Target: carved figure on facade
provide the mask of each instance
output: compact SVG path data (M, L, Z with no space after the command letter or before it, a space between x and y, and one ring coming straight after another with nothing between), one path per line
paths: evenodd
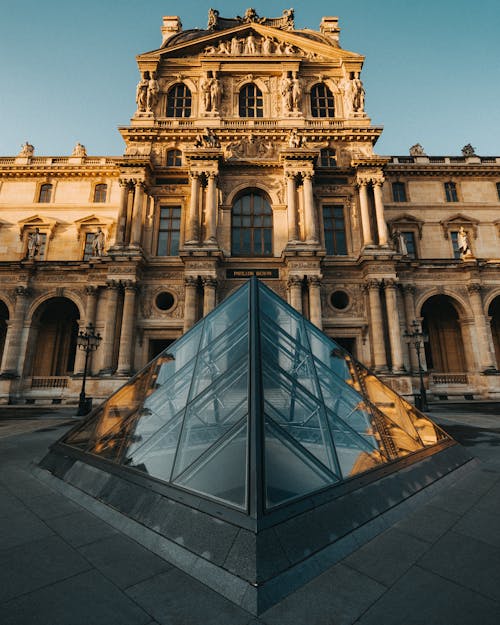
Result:
M365 90L362 82L357 72L352 82L353 84L353 108L354 112L363 112L365 103Z
M210 8L208 14L208 18L207 29L209 30L213 30L216 28L218 21L219 15L219 11L215 9Z
M297 112L300 108L302 93L302 89L300 81L298 77L298 73L294 71L292 81L292 96L293 110Z
M146 101L146 107L148 112L153 112L158 102L160 88L154 72L151 72L150 77L148 83Z
M252 134L243 137L240 141L231 143L226 147L226 159L252 158L272 159L275 155L277 151L271 141L264 138L258 137L257 138Z
M300 135L298 133L297 129L292 129L290 132L288 140L288 144L290 148L299 148L304 147L304 138Z
M136 90L136 94L137 112L145 112L147 105L147 97L149 81L149 72L143 72L141 79L137 85Z
M97 231L94 235L92 242L92 256L102 257L104 255L105 237L104 233L100 227L98 227Z
M461 151L463 156L465 157L469 157L476 156L475 149L470 143L463 147Z
M270 37L257 37L251 32L247 37L239 38L234 35L230 41L221 40L209 46L204 49L204 55L252 56L259 55L270 56L274 55L279 56L295 56L302 53L297 47L290 43L285 43L277 41ZM320 58L312 52L305 55L312 59L311 54L316 58Z
M251 33L250 33L245 40L244 53L250 55L254 55L257 53L256 40L253 34Z
M220 17L219 11L211 8L208 12L208 18L207 29L212 31L217 30L222 30L235 27L242 24L258 23L267 25L276 28L284 30L294 30L294 8L282 10L282 16L275 18L260 17L253 8L248 8L245 12L243 16L237 16L233 18L228 18Z
M221 81L217 78L215 74L212 74L209 85L210 101L210 109L206 109L215 112L219 112L220 110L223 92Z
M392 232L392 239L394 247L397 252L403 256L408 256L408 251L407 247L406 240L402 232L397 228Z
M463 226L460 226L459 230L457 234L457 246L460 252L461 258L473 257L473 255L470 243L469 233L465 230Z
M21 147L21 151L19 152L18 156L27 157L32 157L34 154L34 146L26 141Z
M415 144L409 148L409 152L410 156L426 156L425 150L424 149L420 143Z
M288 72L283 74L280 87L281 89L283 112L291 112L293 107L293 96L292 92L293 86L292 80Z
M27 251L27 258L32 259L39 255L42 243L42 238L39 232L39 228L35 228L33 232L30 232L28 236Z
M77 142L74 148L73 149L71 156L74 157L85 157L87 156L86 147L78 142Z
M210 128L205 128L205 134L200 134L202 133L197 134L195 142L195 147L199 147L218 148L220 147L220 142L217 136L214 131Z

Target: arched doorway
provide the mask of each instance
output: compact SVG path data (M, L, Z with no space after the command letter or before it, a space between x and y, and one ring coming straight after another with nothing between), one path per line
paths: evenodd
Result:
M7 331L7 324L9 317L9 312L7 307L4 302L0 301L0 365L2 362L3 356Z
M496 368L500 370L500 296L497 296L491 303L488 310L488 314L491 319L491 328L496 360Z
M33 329L35 333L33 339L34 346L31 372L32 376L65 376L73 373L75 360L79 313L77 306L70 299L62 298L53 298L40 305L33 317Z
M259 189L248 189L238 195L233 205L232 212L231 243L231 256L273 256L273 215L271 206L268 196Z
M459 315L450 297L443 295L437 295L428 299L423 305L421 314L423 318L423 330L428 336L428 340L425 344L425 353L428 370L445 373L465 372L467 369L462 334L459 322Z

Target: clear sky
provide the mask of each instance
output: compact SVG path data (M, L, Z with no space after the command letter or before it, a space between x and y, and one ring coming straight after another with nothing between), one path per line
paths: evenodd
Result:
M80 2L73 0L0 0L0 56L2 85L0 91L0 155L16 154L25 140L35 145L37 155L64 155L70 153L77 140L83 143L91 155L120 155L125 148L116 127L128 124L135 109L135 86L139 77L134 55L158 48L161 43L160 27L163 15L180 15L184 28L206 27L208 10L211 6L228 18L242 13L252 5L261 16L276 17L288 6L287 0L231 2L227 0L87 0ZM366 91L366 109L374 124L384 125L385 130L376 147L378 154L407 154L409 146L419 141L429 155L460 154L461 148L470 141L480 155L500 155L500 1L489 0L289 0L294 5L296 27L318 28L322 15L337 15L340 19L342 47L366 55L362 77Z

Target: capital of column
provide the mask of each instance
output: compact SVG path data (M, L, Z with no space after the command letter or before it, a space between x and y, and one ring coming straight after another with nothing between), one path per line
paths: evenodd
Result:
M393 279L386 279L383 281L383 285L385 289L389 289L394 290L398 287L398 283L397 280Z
M309 285L315 287L320 287L321 285L321 280L320 276L307 276L307 278L306 278Z
M200 175L201 177L202 172L196 171L189 171L188 174L191 181L199 181Z
M214 289L216 288L218 283L216 278L210 277L211 276L206 276L202 278L202 283L204 287L212 288Z
M416 288L414 285L408 284L401 284L400 286L404 294L414 295L416 292Z
M186 287L196 287L198 284L198 278L193 276L186 276L184 280L184 283Z
M129 179L120 178L118 182L119 182L119 186L123 189L129 189L131 184L131 180Z
M136 189L140 189L145 190L146 184L144 180L140 179L132 179L132 183Z
M304 171L306 172L301 172L302 176L303 179L305 180L312 181L312 180L314 177L314 172L308 171Z
M137 283L135 281L131 280L127 280L122 282L122 285L125 291L137 291L138 287Z
M287 281L287 288L290 289L296 287L301 287L303 282L303 279L299 276L289 276L288 280Z
M98 287L93 285L87 285L85 288L85 292L87 296L96 296L98 291Z
M379 178L373 178L371 181L374 187L380 187L384 184L385 180L384 176Z
M16 286L14 290L16 297L27 297L31 294L31 290L29 287L21 286Z
M120 282L115 280L108 280L106 283L106 288L112 290L118 290L120 286Z
M364 286L368 290L379 290L381 286L382 282L376 279L372 279L367 281Z

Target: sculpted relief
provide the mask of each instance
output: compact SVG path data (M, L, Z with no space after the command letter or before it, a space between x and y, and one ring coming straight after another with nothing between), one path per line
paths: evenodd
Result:
M204 50L204 54L210 56L303 56L309 59L321 58L313 52L305 52L288 42L283 42L271 37L260 37L252 33L245 37L238 37L234 36L231 40L221 40L213 45L207 46Z
M251 134L244 137L239 141L228 144L225 150L227 160L233 160L247 158L272 159L276 157L276 149L271 140L253 136L255 135Z

